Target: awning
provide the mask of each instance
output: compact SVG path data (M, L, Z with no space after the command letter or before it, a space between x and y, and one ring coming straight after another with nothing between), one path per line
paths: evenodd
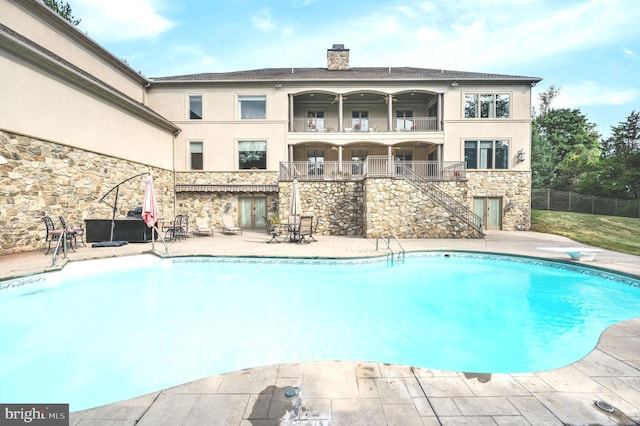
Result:
M177 184L175 188L175 192L260 192L269 193L278 192L278 184L264 185L257 185L223 184L219 185L209 184Z

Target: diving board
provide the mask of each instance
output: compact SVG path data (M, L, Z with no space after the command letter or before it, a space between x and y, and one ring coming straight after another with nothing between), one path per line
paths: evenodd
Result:
M550 251L551 252L565 253L569 255L572 260L579 260L590 261L594 260L597 255L603 251L602 249L583 247L538 247L538 250Z

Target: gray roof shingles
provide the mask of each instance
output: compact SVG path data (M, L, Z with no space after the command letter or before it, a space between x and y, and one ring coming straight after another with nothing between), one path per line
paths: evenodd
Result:
M402 81L409 80L428 80L435 81L448 80L499 81L539 82L542 78L487 73L404 67L358 67L345 70L329 70L325 68L269 68L234 72L206 73L150 78L151 82L217 82L250 81L331 81L348 80L352 81L375 80Z

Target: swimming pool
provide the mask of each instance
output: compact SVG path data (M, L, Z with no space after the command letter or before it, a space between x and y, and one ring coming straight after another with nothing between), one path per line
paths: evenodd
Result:
M594 348L603 329L616 322L640 316L640 281L602 271L526 258L468 253L409 253L404 262L389 265L384 259L316 260L205 257L160 259L151 255L73 263L56 273L0 283L0 401L7 402L69 402L73 411L114 402L222 372L278 363L330 360L373 361L459 371L488 373L537 371L561 367L581 358Z

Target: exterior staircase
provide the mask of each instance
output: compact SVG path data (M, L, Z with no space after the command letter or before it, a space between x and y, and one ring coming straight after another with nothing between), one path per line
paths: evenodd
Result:
M421 176L409 167L396 163L396 176L401 176L409 183L425 194L438 204L442 206L461 220L484 236L484 232L482 218L475 214L464 205L450 196L439 188L432 182Z

